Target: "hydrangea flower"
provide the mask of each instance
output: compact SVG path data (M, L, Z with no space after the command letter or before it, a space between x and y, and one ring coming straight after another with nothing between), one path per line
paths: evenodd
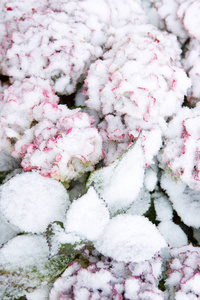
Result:
M200 34L198 29L200 24L199 17L200 9L200 5L199 1L191 0L156 0L155 5L158 11L159 16L164 22L167 30L177 35L180 39L183 44L186 55L182 62L185 69L192 81L192 86L188 94L188 99L193 106L200 97L199 82L199 74L200 66L199 68L200 42ZM188 43L188 38L190 39L189 44Z
M37 106L33 112L35 119L38 123L31 128L26 130L19 140L15 144L11 155L16 158L22 158L21 165L25 171L29 171L33 169L39 170L41 175L54 178L59 180L68 182L79 177L85 172L92 171L95 165L103 158L102 145L102 138L95 127L91 127L94 120L85 113L81 113L80 109L70 110L64 105L52 104L48 102Z
M48 80L44 80L39 78L32 77L22 80L24 81L16 81L6 89L4 89L0 103L0 122L1 134L4 139L7 139L7 143L11 143L19 139L21 134L23 134L25 130L29 129L34 121L34 116L33 114L34 108L42 103L48 103L57 104L59 100L58 96L56 96L51 87ZM3 144L0 148L1 151L3 148Z
M166 134L165 144L161 154L161 161L172 171L172 176L178 179L187 184L190 188L195 190L200 191L200 163L199 158L200 146L199 141L200 127L199 123L200 119L200 103L198 103L195 108L191 109L185 107L179 110L176 116L170 121Z
M156 256L150 260L144 262L140 264L134 263L128 263L118 262L100 255L97 251L93 251L93 255L89 255L89 251L85 249L84 257L89 261L89 265L85 268L78 262L72 262L60 278L55 281L53 288L50 293L50 300L57 300L75 299L79 300L86 299L114 299L118 300L127 299L133 300L136 299L140 300L145 299L159 300L164 299L163 294L157 287L159 282L159 278L161 273L161 265L162 261L160 257Z
M199 19L200 5L198 0L160 0L155 0L155 7L157 8L159 16L163 20L165 25L168 30L178 36L184 41L188 36L194 38L200 39L200 36L198 28L200 24Z
M123 26L131 20L137 20L142 15L143 19L144 14L139 1L126 0L126 2L121 1L106 1L102 0L97 4L90 0L79 1L77 0L73 2L69 1L59 1L56 4L50 0L48 7L39 10L35 9L30 13L28 9L20 18L16 18L15 22L9 21L5 21L4 34L1 41L2 51L2 60L1 64L3 74L9 75L17 79L22 79L28 76L39 76L44 79L49 79L54 86L54 90L61 94L72 94L76 89L77 82L83 82L83 76L89 67L90 63L102 55L107 37L108 26ZM123 14L121 14L121 5L123 5ZM115 34L112 29L110 34ZM5 15L4 20L8 17Z
M200 281L200 273L199 269L200 269L199 263L200 259L200 247L195 247L191 245L188 245L176 248L171 248L170 252L171 258L170 267L167 272L168 277L166 281L166 285L168 289L170 299L175 299L179 300L186 299L199 299L200 295L199 285Z
M150 166L162 143L161 139L167 125L166 119L176 113L180 108L187 90L190 86L190 81L187 77L185 72L180 66L180 50L176 37L165 32L161 33L152 25L139 25L134 27L134 32L126 36L114 44L112 48L104 54L102 60L98 60L90 66L85 84L86 105L90 108L96 110L104 119L99 125L99 129L105 141L104 146L106 157L106 163L110 163L126 149L129 143L135 139L141 134L143 141L143 147L145 151L146 164Z
M191 87L188 91L188 96L187 98L190 103L194 106L200 99L200 90L199 85L200 77L199 72L200 74L200 38L198 39L191 39L188 45L187 46L187 51L185 57L182 62L185 69L192 82L192 86Z

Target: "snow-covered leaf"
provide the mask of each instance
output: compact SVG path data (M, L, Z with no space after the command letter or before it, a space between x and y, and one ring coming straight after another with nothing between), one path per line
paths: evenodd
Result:
M162 177L161 180L161 184L162 188L166 191L173 205L173 207L186 225L198 228L200 227L200 192L192 189L187 186L186 184L179 181L175 181L169 174L165 173Z
M143 185L144 175L144 169L145 165L143 149L141 143L141 139L139 138L134 145L133 145L118 159L108 166L102 168L93 172L89 178L87 184L88 188L92 183L95 189L99 194L102 199L106 202L110 211L111 215L117 214L117 211L126 209L134 202L138 195Z
M90 187L85 195L74 201L70 207L67 213L65 224L64 223L66 232L73 233L78 235L91 241L98 239L101 234L109 221L109 212L103 200L101 200L93 187Z
M110 220L104 231L101 236L94 244L97 250L104 255L109 256L118 261L131 262L139 262L150 259L158 252L164 247L166 247L166 243L164 239L159 232L155 225L151 223L148 219L143 216L133 216L128 214L126 215L119 215Z
M56 255L63 255L61 254L68 255L77 254L84 246L84 244L80 238L74 234L68 233L65 232L63 225L63 223L59 222L53 222L48 226L46 231L46 235L48 246L49 246L50 258L55 256Z
M0 193L0 210L4 217L13 225L19 227L21 231L36 233L43 232L45 231L48 224L54 221L64 221L66 211L69 204L69 197L66 190L60 182L50 178L46 178L35 172L30 172L28 173L23 173L15 176L1 186Z
M0 249L0 283L4 289L4 293L20 295L24 293L24 291L28 289L30 291L35 289L46 285L60 274L61 274L70 262L74 259L74 255L62 255L56 256L49 260L49 252L48 245L45 238L41 235L34 235L29 234L25 235L21 235L16 237L11 240Z

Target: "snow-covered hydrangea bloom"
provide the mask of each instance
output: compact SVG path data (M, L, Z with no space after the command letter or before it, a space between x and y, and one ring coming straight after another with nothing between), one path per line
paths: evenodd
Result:
M83 81L83 76L89 67L90 63L102 55L104 46L108 36L108 27L117 24L119 29L131 20L136 21L142 14L142 20L144 20L144 14L139 1L134 2L130 0L121 1L98 1L98 5L91 0L77 1L67 1L50 2L46 9L44 4L44 8L39 10L35 9L30 12L25 13L19 18L15 18L15 23L11 20L4 23L4 29L5 33L2 38L1 44L2 48L2 60L1 64L3 74L9 75L16 79L22 79L28 76L39 76L45 79L50 79L55 91L61 94L70 94L75 91L77 83ZM114 34L116 30L111 30L110 34ZM8 18L5 14L4 19ZM121 8L122 4L123 10Z
M36 125L26 130L19 140L15 144L11 155L16 158L22 158L21 165L25 171L29 171L33 169L39 170L41 175L49 177L50 176L59 180L68 182L79 177L85 172L93 170L95 165L103 158L102 145L102 138L97 129L92 127L93 121L95 120L85 113L81 113L79 109L70 110L64 105L58 105L55 103L46 102L39 105L33 109L34 120L38 122Z
M179 37L184 40L188 37L200 39L200 34L198 29L200 25L199 17L200 9L200 4L198 0L155 0L155 5L158 11L159 17L163 20L166 27L169 31L175 34Z
M176 248L171 248L170 253L172 258L170 263L170 267L167 272L168 277L165 283L168 289L170 299L184 300L193 299L199 299L200 295L200 288L199 290L200 282L200 247L195 247L191 245L188 245Z
M12 142L17 141L24 132L25 130L30 128L34 119L33 112L35 107L43 103L49 103L56 104L59 102L59 98L55 94L48 80L44 80L36 77L32 77L22 80L24 81L16 81L6 89L4 89L0 103L0 133L4 140L4 142L0 143L0 151L5 148L5 144L10 144L10 148L12 146Z
M187 98L189 102L193 105L200 100L200 83L199 85L200 79L200 38L198 39L191 39L188 45L187 46L187 51L185 57L182 61L184 67L190 78L192 82L192 86L191 87L188 91L188 96Z
M137 299L140 300L145 299L160 300L164 299L163 294L158 288L159 279L161 272L161 265L162 261L160 257L156 256L150 260L142 263L141 264L133 263L126 264L122 262L117 262L106 257L100 257L100 255L97 251L93 251L93 255L89 255L87 248L85 251L85 257L89 262L88 268L83 268L79 262L72 262L60 278L55 281L53 288L50 293L50 300L55 300L59 299L61 300L74 299L78 300L87 299L114 299L119 300L126 299L133 300Z
M90 108L96 110L104 119L99 125L99 129L105 141L106 163L110 163L126 149L129 143L135 139L141 134L143 141L143 146L145 153L146 165L153 163L153 156L156 155L162 143L162 136L167 124L166 119L176 113L180 108L187 90L190 86L190 81L182 68L180 68L180 55L181 51L175 36L167 33L158 31L154 25L135 25L133 32L116 42L111 49L104 54L102 59L97 61L91 65L85 83L86 105Z
M190 188L195 190L200 191L200 154L199 156L200 148L200 103L197 103L196 107L192 109L185 107L181 108L175 117L170 121L166 134L165 144L161 154L161 160L171 171L173 176L178 179L187 184Z

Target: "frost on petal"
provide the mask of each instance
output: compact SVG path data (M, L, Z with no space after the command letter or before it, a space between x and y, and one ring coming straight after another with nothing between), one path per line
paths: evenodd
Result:
M161 179L161 184L162 188L166 191L169 196L170 200L172 203L173 207L186 225L198 228L200 227L200 221L199 217L200 211L200 192L190 189L186 184L179 182L181 181L176 181L168 174L164 174Z
M65 189L61 183L51 178L45 178L35 172L31 172L29 173L24 173L15 176L1 186L0 203L0 210L4 217L12 224L20 228L22 231L35 233L44 232L49 223L53 221L64 221L65 214L69 204L69 198Z
M98 195L93 187L90 187L85 195L76 200L74 200L69 209L66 216L65 227L66 232L70 232L82 236L82 237L92 241L98 239L107 224L109 220L109 212L103 201L98 196Z
M126 210L135 200L139 194L140 190L143 186L144 174L144 168L145 166L143 149L141 145L141 139L137 139L139 140L133 145L118 159L108 166L102 168L92 173L89 178L87 185L93 184L95 189L99 194L101 198L105 201L112 215L121 210Z
M140 262L152 258L161 248L166 247L166 243L164 239L160 234L156 227L146 218L142 216L123 215L119 215L111 219L101 236L94 244L98 251L105 255L109 256L118 261L131 262Z

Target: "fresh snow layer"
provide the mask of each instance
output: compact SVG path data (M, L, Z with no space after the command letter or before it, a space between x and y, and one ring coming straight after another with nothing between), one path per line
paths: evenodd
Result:
M166 247L166 243L164 239L159 232L155 225L151 223L148 219L142 216L133 216L128 214L126 215L119 215L110 220L108 224L100 237L94 244L97 250L104 255L109 256L118 261L131 262L140 262L152 258L161 248Z
M5 243L14 237L20 232L18 228L14 226L13 226L5 220L5 219L0 213L0 247Z
M200 211L200 192L190 189L186 184L179 181L174 180L169 174L165 173L162 177L161 180L161 184L162 188L166 191L169 196L170 200L172 203L173 207L186 225L198 228L200 227L200 217L199 219Z
M39 266L44 264L44 261L48 260L48 245L45 238L42 236L31 235L27 234L29 235L24 235L18 236L9 241L4 247L0 249L0 265L8 270L11 270L17 268L22 268L22 269L33 266Z
M182 229L178 225L174 223L170 220L166 221L163 221L159 223L158 228L160 232L163 236L170 247L179 247L187 244L188 242L187 236Z
M111 164L98 170L93 172L89 178L88 185L93 184L95 189L99 194L102 199L106 202L110 211L111 215L115 214L118 210L128 209L130 205L134 202L139 194L140 190L143 186L144 174L145 163L144 158L144 154L143 149L141 143L141 139L138 139L136 143L129 148L121 157Z
M107 224L109 220L109 212L102 199L101 200L93 187L90 187L85 195L78 199L74 200L67 213L65 225L66 232L70 232L82 236L82 237L92 241L98 239Z
M36 172L31 172L29 173L23 173L12 178L1 186L0 195L0 210L4 217L12 224L20 228L22 231L35 233L44 232L49 223L55 221L64 221L66 211L69 204L69 197L63 185L59 182L53 179L43 177Z

